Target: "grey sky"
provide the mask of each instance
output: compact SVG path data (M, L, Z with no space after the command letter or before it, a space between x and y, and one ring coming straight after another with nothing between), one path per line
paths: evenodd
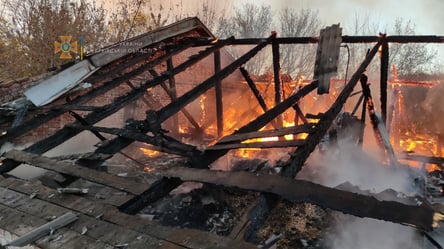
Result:
M296 9L303 8L318 9L320 18L328 25L338 23L345 27L354 19L355 14L368 15L373 18L380 19L382 26L393 26L394 21L399 17L406 19L411 19L416 26L416 33L427 35L444 35L444 0L405 0L401 1L397 0L272 0L274 1L261 0L260 2L271 4L275 10L288 6ZM242 2L257 2L259 1L245 0Z

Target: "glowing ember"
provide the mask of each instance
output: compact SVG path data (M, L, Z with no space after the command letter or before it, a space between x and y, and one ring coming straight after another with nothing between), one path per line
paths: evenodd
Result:
M141 152L142 151L146 156L153 157L158 156L160 152L144 148L139 148Z
M144 172L150 173L155 171L155 169L153 167L145 166L143 170L144 170Z

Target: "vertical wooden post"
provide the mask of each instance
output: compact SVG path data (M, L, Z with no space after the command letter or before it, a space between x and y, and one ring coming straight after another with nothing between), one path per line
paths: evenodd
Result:
M279 43L278 43L275 38L272 42L272 46L273 64L274 77L275 95L275 106L276 106L281 103L281 94L282 88L281 90L280 71L280 60ZM282 116L280 115L279 114L278 119L279 126L282 126Z
M172 97L171 95L172 100L176 99L177 97L176 84L174 75L171 75L169 78L169 92L170 90ZM172 117L172 125L173 133L178 133L179 131L178 114ZM167 70L169 71L173 70L174 66L173 64L172 57L170 57L167 61Z
M216 101L216 105L217 125L217 135L218 137L222 137L223 133L223 110L222 95L221 80L217 80L216 84L215 85ZM215 74L219 72L221 69L221 65L220 50L216 50L214 53L214 68Z
M387 127L387 81L388 77L389 61L389 52L388 43L384 34L383 42L381 48L381 54L380 75L380 91L381 111L381 115L385 126Z

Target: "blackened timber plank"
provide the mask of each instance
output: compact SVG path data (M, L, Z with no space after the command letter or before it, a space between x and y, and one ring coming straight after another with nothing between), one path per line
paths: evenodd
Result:
M116 135L120 136L119 137L150 144L156 146L162 146L155 148L162 152L165 152L173 154L182 155L186 156L190 152L194 151L196 149L194 146L185 144L175 140L166 141L160 145L158 143L155 137L146 135L146 134L134 132L127 129L111 128L106 127L88 126L70 125L71 128L77 129L88 130L105 133Z
M12 141L14 138L18 137L35 128L61 115L66 112L65 106L79 105L116 87L120 84L142 73L146 70L153 67L170 58L174 55L183 51L189 47L182 47L184 48L179 48L159 57L131 71L104 83L100 86L95 88L84 94L75 98L68 103L56 107L62 108L59 110L51 110L39 116L16 127L7 130L7 134L0 137L0 145L8 141Z
M0 191L7 188L10 192L14 191L21 194L9 195L8 202L13 207L18 207L18 204L22 205L26 204L30 194L34 193L35 188L39 190L37 195L33 200L37 199L51 203L91 217L95 217L100 216L103 222L108 222L161 240L163 246L168 246L160 248L181 248L194 249L217 248L250 249L257 248L250 244L242 242L235 242L229 239L204 232L191 229L185 229L169 228L159 225L155 222L146 219L142 219L138 216L128 215L120 212L114 207L99 201L93 201L81 196L63 195L54 190L26 180L8 178L0 181ZM91 220L80 215L79 220L69 228L77 231L85 225L90 224ZM92 206L94 208L85 208ZM61 209L61 213L65 210ZM99 233L100 231L94 232Z
M276 107L282 100L282 87L280 77L280 69L281 71L280 62L280 55L279 42L278 44L275 38L272 42L272 46L273 66L274 82L275 100L274 98ZM280 114L277 118L278 125L279 126L275 128L278 128L282 126L282 117Z
M206 151L217 150L238 149L239 148L284 148L301 146L301 145L305 144L305 140L301 140L297 139L298 140L294 140L272 141L255 142L243 143L228 143L220 144L208 147L205 149Z
M246 81L248 85L252 91L263 111L266 112L268 111L268 108L265 102L256 86L254 82L251 78L248 72L244 67L240 67L240 71Z
M373 197L349 192L327 187L307 181L290 179L291 178L271 175L259 175L247 172L226 172L178 167L167 170L163 175L178 178L187 181L200 182L239 188L246 190L256 191L275 194L295 203L301 203L308 202L323 207L360 217L368 217L403 224L411 225L423 230L432 231L433 219L435 213L433 209L426 205L416 206L408 205L393 201L380 201Z
M273 38L275 38L275 34L260 43L255 47L249 51L232 63L197 86L191 90L181 96L175 101L172 102L160 110L158 112L159 122L163 122L170 117L175 114L188 104L195 100L195 99L215 85L217 82L222 80L228 76L238 68L242 65L248 61L272 41Z
M295 104L303 97L307 95L317 87L317 81L313 81L313 82L307 85L302 88L297 92L286 99L281 103L260 116L235 132L231 135L257 131L263 127L274 119L280 114ZM227 153L230 150L220 150L218 151L205 152L190 159L193 167L200 168L206 168L210 164Z
M4 157L19 162L24 163L60 173L78 177L97 183L114 188L118 190L125 191L137 195L142 193L151 186L148 184L134 182L130 180L103 172L93 170L80 166L58 161L42 156L18 150L12 150L4 154Z
M383 38L383 42L381 48L380 71L380 91L381 113L382 119L383 121L385 126L387 126L387 85L389 66L389 47L384 34Z
M280 128L271 130L267 130L252 132L243 133L239 133L227 136L218 141L218 144L220 144L238 141L243 141L248 139L269 137L282 136L286 135L291 134L310 133L314 131L316 124L314 123L310 123L306 124L297 126Z
M428 35L397 35L395 36L387 36L387 41L390 43L444 43L444 36ZM319 42L319 37L280 37L275 40L280 44L313 44ZM373 43L377 42L381 38L378 36L349 36L345 35L341 37L343 43ZM232 45L255 45L259 43L264 39L261 38L244 38L240 39L236 39L232 41ZM204 46L208 45L208 42L201 43L196 43L196 46Z
M222 91L222 89L221 80L217 80L215 86L216 106L216 113L217 121L216 119L217 125L217 136L222 138L224 125L223 114ZM221 59L220 50L214 52L214 74L218 73L221 69Z

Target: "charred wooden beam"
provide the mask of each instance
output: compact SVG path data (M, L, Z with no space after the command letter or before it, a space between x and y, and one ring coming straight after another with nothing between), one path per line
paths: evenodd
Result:
M442 169L444 169L444 167L442 166L444 163L444 157L438 157L419 155L414 155L407 153L402 153L399 155L399 159L421 162L426 163L435 164Z
M257 131L269 123L279 115L299 101L303 97L307 95L317 87L317 81L315 81L307 85L302 88L297 92L286 99L283 102L276 106L241 128L231 135ZM190 163L197 168L206 168L210 164L227 153L230 150L222 150L209 153L204 153L196 156L190 159ZM218 145L218 143L215 144Z
M303 113L299 105L300 104L297 104L293 105L294 110L295 108L296 114L295 114L298 118L302 118L301 119L304 124L308 124L309 123L307 119ZM294 124L297 125L297 123Z
M201 130L201 128L197 121L195 121L195 120L191 114L187 111L185 107L184 108L180 110L188 120L196 129ZM175 91L174 92L164 83L166 82L161 82L160 85L162 87L169 97L171 101L173 101L177 100L177 95ZM158 77L159 77L158 73L154 70L150 70L150 72L153 76Z
M6 134L0 137L0 145L8 141L12 141L12 140L49 121L63 114L67 111L63 109L63 106L74 105L78 105L104 93L116 87L120 84L144 72L144 71L157 65L174 55L181 52L187 48L185 47L180 47L171 52L161 56L121 76L115 78L109 81L104 83L99 87L95 88L84 94L75 98L68 103L60 106L62 109L60 110L51 110L32 119L16 127L7 130Z
M253 132L239 133L233 134L225 137L218 141L218 144L222 144L232 142L236 142L243 141L248 139L259 138L269 137L282 136L291 134L310 133L314 131L316 123L309 123L304 125L289 127L285 127L272 130L266 130Z
M101 110L102 107L100 106L91 106L73 105L64 105L60 106L51 107L49 108L55 110L72 111L96 111Z
M368 78L364 73L360 79L363 92L364 97L365 95L365 102L367 106L368 111L376 139L384 150L389 160L392 165L397 165L397 160L392 146L391 145L390 140L382 120L376 113L373 100L371 95L371 91L368 82L367 84Z
M222 92L222 88L221 83L222 83L220 79L219 78L216 82L215 86L216 106L217 127L217 135L218 137L222 137L223 133L223 129L224 125L223 120L223 113ZM220 50L218 50L214 52L214 73L216 74L220 72L221 70L221 63Z
M387 36L387 42L392 43L444 43L444 36L426 35L399 35L397 36ZM319 42L319 37L279 37L281 38L276 38L276 42L280 44L311 44ZM345 35L341 37L343 43L374 43L379 41L380 37L378 36L349 36ZM254 45L259 43L264 39L260 38L245 38L241 39L237 39L233 40L232 45ZM210 42L203 42L194 44L197 46L207 46Z
M385 126L387 126L387 82L388 78L389 62L389 51L388 42L386 41L386 37L387 36L383 35L383 42L381 47L380 72L380 93L381 111L382 119Z
M73 165L69 163L57 161L46 157L17 150L12 150L4 154L5 158L21 163L25 163L34 166L64 174L83 178L90 181L111 187L118 190L122 190L132 194L139 195L149 188L148 184L134 182L130 180L99 171L88 169L78 165Z
M143 193L136 197L131 199L127 202L120 206L119 209L122 212L133 215L137 214L139 211L146 207L146 204L155 202L167 195L173 190L183 183L181 179L175 178L162 178L152 184L150 188Z
M116 135L122 138L145 143L150 144L154 146L153 150L157 150L161 152L166 152L171 154L175 154L179 155L186 156L197 148L193 147L195 146L188 145L174 139L165 135L162 141L162 144L159 144L157 139L153 136L150 136L132 129L124 129L104 127L91 126L73 125L68 126L74 129L85 130L89 130L95 132L100 132L109 134ZM107 142L103 145L98 147L109 147ZM107 154L100 153L97 149L97 153L101 155L105 155ZM121 149L120 147L116 147L116 152ZM97 159L91 156L90 160L95 160ZM83 157L84 160L89 157Z
M247 83L249 87L253 93L262 109L264 112L265 114L268 110L268 108L265 102L265 101L261 95L254 82L251 78L248 72L244 67L240 67L240 71ZM278 128L280 127L274 122L272 122L273 127Z
M166 176L179 178L183 181L188 181L199 182L238 188L246 190L256 191L275 194L295 203L301 203L308 202L326 208L360 217L367 217L413 226L421 230L430 231L434 228L434 217L436 212L427 205L408 205L393 201L380 201L373 197L327 187L303 180L296 180L289 178L270 175L259 175L247 172L227 172L178 167L167 170L164 174Z
M264 112L268 112L268 108L265 102L256 86L254 82L251 78L248 72L244 67L240 67L240 71L247 83L257 100Z
M320 120L316 126L316 131L308 135L306 144L298 148L283 171L283 175L287 177L294 178L296 175L302 168L306 160L319 143L322 138L327 132L336 117L342 109L349 96L358 82L361 76L376 54L382 42L380 38L377 43L368 54L357 70L353 75L343 90L339 95L334 103L331 107Z
M280 56L279 45L276 41L275 38L272 42L272 46L273 64L274 84L275 98L275 106L277 106L282 100L282 89L280 77ZM280 116L277 117L278 127L275 128L278 128L282 126L282 116L278 115Z
M197 86L177 99L177 100L169 104L163 108L158 112L159 120L161 123L179 111L185 106L193 101L202 94L208 90L216 84L216 82L224 79L243 64L250 60L254 56L262 49L270 43L275 36L274 34L267 39L263 41L258 45L226 67Z
M176 83L174 75L171 75L169 78L168 83L169 81L169 88L167 89L164 88L171 99L173 100L177 99ZM172 124L174 134L179 132L179 124L178 117L177 115L172 118ZM167 70L169 71L173 70L174 67L172 58L169 58L167 61ZM189 119L190 114L187 118Z
M266 141L260 142L238 143L229 143L219 144L212 146L209 147L205 149L206 151L219 150L235 149L244 148L279 148L296 147L305 144L305 140L284 140L282 141Z

